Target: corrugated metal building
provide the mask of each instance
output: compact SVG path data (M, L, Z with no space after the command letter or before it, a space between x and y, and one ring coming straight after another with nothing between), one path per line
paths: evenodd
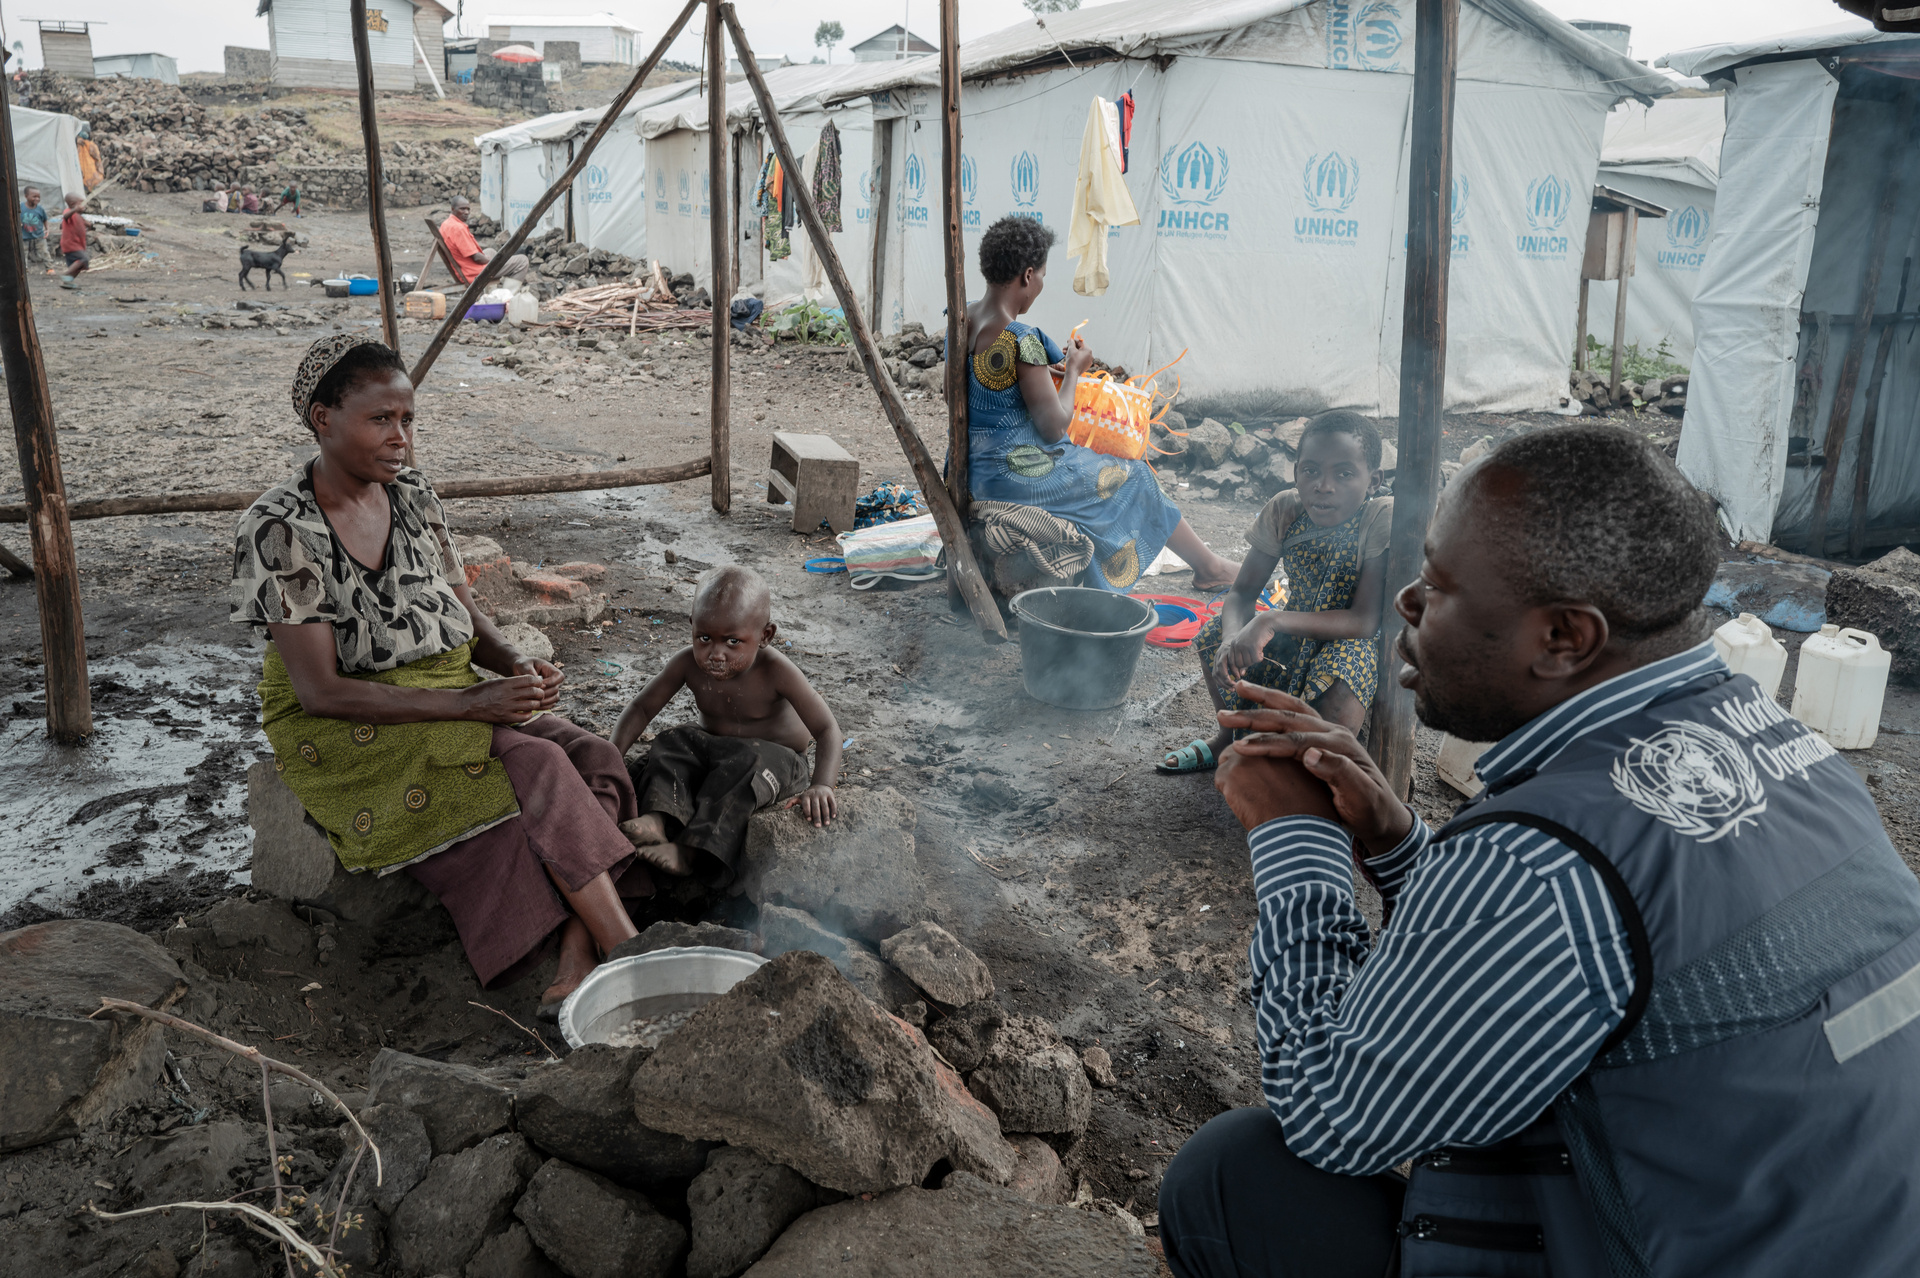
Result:
M260 0L256 14L268 17L273 83L287 86L350 89L357 87L349 7L338 0ZM451 12L435 0L369 0L368 37L375 88L402 92L429 84L428 67L437 73L444 60L442 29Z
M43 61L46 69L77 78L94 79L94 64L88 21L75 21L38 20Z
M176 59L167 55L149 52L102 56L93 58L93 68L96 78L110 78L114 77L154 79L169 84L179 84Z

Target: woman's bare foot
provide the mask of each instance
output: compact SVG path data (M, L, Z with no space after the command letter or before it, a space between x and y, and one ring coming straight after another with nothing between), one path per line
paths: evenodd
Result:
M636 854L646 863L671 875L682 877L690 876L693 871L692 858L688 851L676 843L660 842L636 846Z
M598 960L593 941L586 924L577 917L570 917L563 928L560 943L560 954L555 980L541 995L542 1006L557 1004L570 995L597 965Z
M1193 587L1196 591L1211 592L1225 589L1234 584L1241 564L1223 558L1204 544L1190 524L1183 518L1169 536L1167 546L1174 554L1191 567L1194 575Z
M637 818L621 822L618 827L636 847L667 843L668 839L663 819L658 813L647 813Z

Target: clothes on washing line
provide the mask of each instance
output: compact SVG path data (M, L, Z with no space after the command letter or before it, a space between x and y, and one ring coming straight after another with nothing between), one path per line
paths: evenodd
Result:
M1130 88L1116 100L1119 123L1121 170L1123 175L1129 170L1131 131L1135 110L1135 100L1133 92Z
M777 155L769 154L763 164L753 203L761 214L763 242L769 261L783 260L791 254L791 246L782 217L783 171Z
M1096 97L1091 99L1081 147L1067 241L1067 255L1078 259L1072 286L1077 294L1092 296L1103 295L1111 283L1106 259L1109 228L1138 224L1139 218L1122 174L1118 110L1114 103Z
M813 174L812 195L823 224L829 232L839 232L843 229L840 206L841 198L841 144L836 126L830 119L823 127L818 144L818 157Z

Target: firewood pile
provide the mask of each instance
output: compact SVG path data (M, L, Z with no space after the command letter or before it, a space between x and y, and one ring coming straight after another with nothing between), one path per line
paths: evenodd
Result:
M657 262L648 276L636 276L628 280L575 290L541 303L543 322L553 327L574 331L602 330L649 331L698 328L712 324L711 309L682 308Z

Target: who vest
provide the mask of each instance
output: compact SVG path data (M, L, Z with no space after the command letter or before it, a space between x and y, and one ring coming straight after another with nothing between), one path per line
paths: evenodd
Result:
M1487 1149L1443 1149L1417 1159L1402 1220L1402 1278L1551 1275L1555 1278L1895 1278L1920 1274L1920 885L1891 845L1870 795L1851 767L1746 677L1712 674L1576 741L1538 771L1504 779L1438 834L1509 822L1544 830L1581 854L1605 879L1630 939L1636 984L1624 1019L1583 1075L1522 1135Z

